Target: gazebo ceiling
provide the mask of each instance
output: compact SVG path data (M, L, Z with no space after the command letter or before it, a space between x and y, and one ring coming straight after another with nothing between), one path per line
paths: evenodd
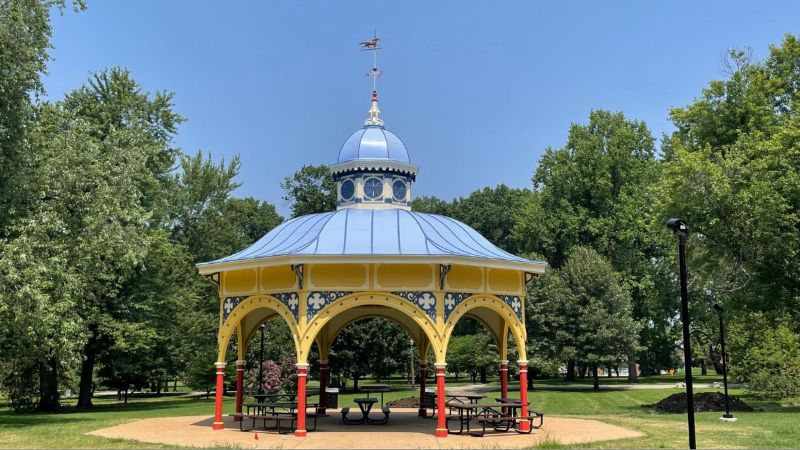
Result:
M324 262L341 262L345 260L352 262L390 261L425 262L457 262L461 264L511 268L536 273L543 272L547 264L543 262L530 260L513 255L497 247L466 224L445 216L415 212L399 209L374 210L342 209L337 211L302 216L285 222L242 251L214 261L198 264L201 273L206 273L256 265L269 265L272 259L276 264L288 258L292 263L305 261Z

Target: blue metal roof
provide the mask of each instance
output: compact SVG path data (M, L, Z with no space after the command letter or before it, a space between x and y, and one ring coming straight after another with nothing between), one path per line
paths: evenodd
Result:
M370 125L356 131L345 143L340 150L337 161L338 163L360 159L386 159L398 161L406 163L410 163L410 159L405 146L401 140L393 133L380 126Z
M278 226L246 249L227 257L199 265L233 262L270 257L300 255L362 255L453 256L487 259L528 264L545 264L518 257L498 248L466 224L445 216L415 212L399 209L370 210L366 209L342 209L338 211L306 215L288 221Z

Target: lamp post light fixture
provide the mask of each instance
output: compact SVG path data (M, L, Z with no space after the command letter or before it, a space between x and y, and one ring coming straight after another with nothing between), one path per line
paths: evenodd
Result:
M259 328L260 328L260 343L259 366L258 391L259 396L263 394L263 381L264 359L264 333L266 326L265 324L261 324Z
M692 366L692 361L690 339L690 324L688 302L688 296L686 262L685 248L686 246L686 239L689 232L688 226L685 220L677 218L671 218L666 223L667 227L678 237L679 243L679 263L681 306L681 316L683 331L683 345L685 365L685 380L687 399L688 427L689 437L689 449L696 449L695 427L693 397Z
M737 419L730 413L729 404L727 369L727 356L725 348L725 339L723 315L724 311L722 306L719 304L712 305L719 315L720 329L720 337L722 357L723 372L724 392L725 414L720 419L721 421L728 422L735 422Z

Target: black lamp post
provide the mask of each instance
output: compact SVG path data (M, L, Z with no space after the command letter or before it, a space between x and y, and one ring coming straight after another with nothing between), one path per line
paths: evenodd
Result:
M722 357L723 371L724 392L725 414L720 419L721 421L730 422L735 422L737 419L730 413L729 404L727 370L727 356L725 348L725 339L724 328L723 313L724 311L722 306L718 304L712 305L719 315L720 327L720 337Z
M693 396L692 371L692 360L690 340L690 324L688 302L688 296L686 262L685 249L687 236L689 231L688 226L685 220L677 218L672 218L667 221L667 226L679 239L680 292L681 294L681 317L683 329L683 340L685 367L685 379L687 398L688 428L689 434L689 449L696 449L695 429Z
M260 328L260 343L259 366L258 391L259 396L263 394L263 373L264 365L263 367L264 359L264 332L266 325L261 323Z

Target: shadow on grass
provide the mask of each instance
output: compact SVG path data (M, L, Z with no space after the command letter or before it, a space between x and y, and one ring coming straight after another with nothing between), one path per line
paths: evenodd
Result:
M188 409L193 406L199 406L212 403L201 398L184 396L168 398L160 397L160 401L138 401L134 398L127 403L96 403L92 408L80 409L74 406L65 406L61 411L49 412L34 411L30 412L12 412L7 410L0 412L0 427L21 427L33 425L42 425L64 423L74 423L84 421L95 421L100 418L125 418L124 413L150 411L163 411L179 409ZM112 415L98 417L98 415L108 414ZM113 413L118 413L123 415L119 417Z

